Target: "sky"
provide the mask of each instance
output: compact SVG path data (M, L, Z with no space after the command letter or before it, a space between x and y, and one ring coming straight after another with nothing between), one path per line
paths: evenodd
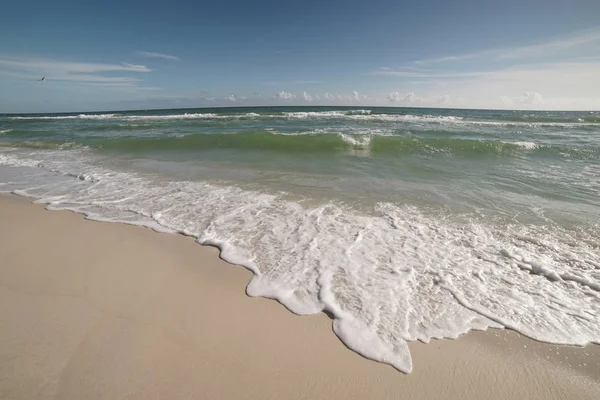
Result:
M401 0L191 1L50 1L6 0L0 14L0 113L27 112L54 112L135 109L270 105L322 105L577 110L600 110L600 0L488 0L405 1Z

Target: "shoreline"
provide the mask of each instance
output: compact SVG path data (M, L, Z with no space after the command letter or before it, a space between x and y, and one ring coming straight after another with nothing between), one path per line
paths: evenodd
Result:
M271 398L394 398L401 394L411 398L595 398L600 392L600 345L577 347L540 343L509 330L472 331L455 339L432 340L429 344L410 342L414 371L406 376L388 365L368 360L348 349L333 332L331 319L323 313L298 317L276 301L246 296L245 289L252 272L221 260L217 248L198 245L191 237L161 233L139 226L85 220L83 215L71 212L44 210L44 205L30 203L32 199L0 194L0 323L9 328L0 330L0 398Z

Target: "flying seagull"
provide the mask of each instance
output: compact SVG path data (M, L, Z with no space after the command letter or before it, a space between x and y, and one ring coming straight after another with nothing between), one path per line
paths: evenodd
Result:
M45 76L42 77L42 78L37 81L45 81Z

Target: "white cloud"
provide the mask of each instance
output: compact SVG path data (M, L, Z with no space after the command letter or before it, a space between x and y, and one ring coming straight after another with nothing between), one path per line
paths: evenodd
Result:
M398 92L392 92L388 94L387 98L392 102L396 102L401 101L402 97L402 95Z
M306 101L311 101L313 100L312 96L305 91L304 93L303 91L303 99Z
M414 103L419 101L422 99L418 96L414 94L416 93L411 92L403 94L402 94L398 92L390 92L387 97L389 101L393 102Z
M234 102L238 99L237 98L235 94L230 94L227 98L230 102Z
M138 51L134 53L139 56L151 58L157 58L172 61L181 61L179 57L167 54L159 53L155 52L139 51Z
M127 63L117 64L59 61L51 59L27 58L0 56L0 72L26 79L37 79L42 76L46 76L48 81L68 82L80 84L88 84L94 86L101 86L109 88L142 88L139 84L141 80L130 75L124 76L104 75L107 73L113 73L117 72L126 73L146 73L152 71L145 66Z
M273 96L277 99L282 100L292 100L296 98L297 97L293 94L288 92L282 91L277 93Z
M500 99L503 104L507 106L523 105L526 106L537 106L542 105L545 103L542 95L536 92L532 92L526 91L522 95L514 97L508 96L500 96Z
M351 94L347 94L331 93L327 92L321 97L325 100L331 102L335 102L339 104L342 103L350 103L350 104L367 100L371 100L368 96L361 94L356 91L352 91ZM317 95L315 99L319 100L322 98Z
M526 92L519 98L520 102L524 104L535 105L539 105L544 104L544 101L542 95L536 92Z
M124 71L145 72L151 72L151 69L150 69L143 65L138 65L126 63L122 64L127 68L119 68L119 66L116 67L118 68L114 68L114 66L111 66L113 71Z

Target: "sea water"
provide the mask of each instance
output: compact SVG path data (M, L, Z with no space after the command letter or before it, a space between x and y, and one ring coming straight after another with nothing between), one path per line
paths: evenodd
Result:
M54 209L72 209L94 219L144 225L158 230L195 236L198 243L219 246L223 259L249 268L254 274L247 288L248 295L274 298L297 314L325 312L334 317L333 328L344 344L365 356L408 372L413 368L407 342L456 337L472 329L509 328L541 341L581 345L600 341L600 113L332 107L261 107L113 112L76 114L0 115L0 191L32 197Z

